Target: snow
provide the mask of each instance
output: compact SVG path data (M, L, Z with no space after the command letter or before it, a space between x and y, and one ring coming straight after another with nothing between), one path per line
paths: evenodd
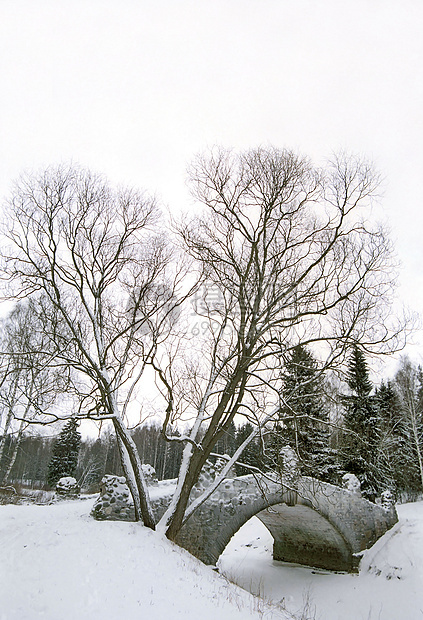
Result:
M273 539L264 525L254 516L233 538L219 561L220 572L239 585L274 602L282 602L291 613L301 614L305 606L308 612L306 617L321 620L415 620L423 619L423 502L397 506L400 520L398 524L384 535L371 549L364 552L358 575L336 573L273 561L272 556Z
M189 619L214 620L242 620L257 619L275 620L288 617L273 607L268 606L234 585L175 545L140 524L124 522L95 521L88 515L95 499L63 502L47 506L27 505L12 505L0 506L0 620L93 620L139 619L158 620Z
M360 482L357 477L353 474L347 472L342 478L343 487L347 490L356 495L361 496L361 486Z
M139 524L122 522L94 521L89 515L94 499L67 501L47 506L0 505L0 620L81 620L99 618L106 620L124 619L172 620L176 618L210 620L276 620L289 617L281 609L283 605L298 618L318 620L415 620L423 618L423 502L398 506L400 522L363 555L359 575L339 574L273 561L271 553L273 541L265 526L256 518L251 519L235 536L219 560L220 571L245 588L279 605L271 606L258 600L156 533ZM168 489L175 488L173 480Z
M149 495L151 500L155 500L162 497L173 495L176 489L177 479L170 479L158 481L157 486L149 487Z
M77 485L77 482L75 478L74 477L66 476L68 477L64 477L60 478L58 482L59 482L62 487L72 487Z

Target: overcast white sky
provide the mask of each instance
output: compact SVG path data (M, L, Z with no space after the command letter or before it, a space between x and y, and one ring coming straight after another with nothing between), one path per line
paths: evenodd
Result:
M400 294L404 302L417 311L423 306L423 195L421 188L423 177L423 0L59 0L0 0L0 197L7 196L11 183L23 169L32 169L71 160L106 174L113 182L130 184L157 192L172 209L184 208L190 200L184 184L186 166L196 152L215 144L240 148L272 144L297 150L318 162L340 148L370 157L385 178L383 204L402 263ZM423 338L418 334L413 354L423 353Z

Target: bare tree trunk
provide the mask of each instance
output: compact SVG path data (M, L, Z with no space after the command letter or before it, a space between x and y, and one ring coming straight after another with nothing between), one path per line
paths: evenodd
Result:
M120 419L115 417L113 421L118 443L121 460L134 503L136 520L142 519L145 526L155 530L155 519L152 510L147 485L143 474L140 460L135 443L130 436L128 431Z
M8 431L7 424L6 423L2 436L0 436L0 462L1 462L4 452L5 445L7 434L7 429Z
M416 416L417 414L413 404L411 413L412 433L417 455L419 466L419 470L422 489L423 489L423 458L419 438Z
M14 418L13 413L13 409L10 407L7 414L2 436L0 436L0 463L5 452L4 451L6 442L6 438L9 430L11 426L13 418Z
M8 464L4 472L0 478L0 485L3 485L7 480L9 476L17 457L18 450L22 440L24 428L24 422L22 421L20 425L19 429L10 459ZM0 457L1 459L1 454Z
M4 452L5 442L7 434L14 418L14 407L16 402L17 388L17 383L16 379L12 382L10 393L8 394L7 407L7 412L6 416L5 423L2 434L0 437L0 463Z
M205 455L199 455L204 461L199 460L198 456L191 458L188 468L182 487L181 486L179 497L169 518L166 533L166 537L171 540L175 540L175 538L182 526L191 491L198 479L202 467L206 460Z

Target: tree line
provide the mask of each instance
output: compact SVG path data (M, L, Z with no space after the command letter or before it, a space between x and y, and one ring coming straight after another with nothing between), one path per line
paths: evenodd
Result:
M46 437L41 434L25 436L18 447L17 455L8 477L9 482L20 482L30 484L49 485L53 487L59 478L66 475L73 475L81 487L87 489L96 489L104 474L123 475L115 434L108 428L96 438L81 438L77 428L70 427L68 421L59 435ZM161 435L159 423L141 426L133 431L133 439L144 458L144 463L152 464L159 480L177 477L181 458L180 444L168 444ZM0 464L0 477L6 482L2 475L8 467L8 461L15 448L17 440L11 435L7 437L3 460ZM68 458L74 456L76 450L76 459L70 463ZM55 457L54 452L55 446L59 446Z
M257 470L284 473L283 451L288 445L297 455L299 473L340 486L344 473L354 473L360 481L363 495L373 501L385 491L390 491L397 500L413 499L423 494L423 370L404 357L393 379L381 382L376 388L371 382L365 356L357 346L352 350L343 387L333 390L319 370L317 361L305 347L298 346L287 359L282 370L281 406L279 416L248 444L232 473L240 476ZM81 440L75 419L66 423L59 437L23 436L18 445L18 438L12 434L5 436L5 447L0 464L0 484L11 482L53 486L62 475L74 475L82 488L96 490L104 474L123 475L116 438L110 428L95 439ZM168 443L163 437L159 422L137 427L131 434L144 463L153 467L159 480L177 478L182 458L181 443ZM215 454L232 456L254 429L253 423L244 421L236 427L235 422L215 445Z
M403 345L404 324L390 309L395 276L393 250L384 227L368 219L368 209L377 192L378 178L366 160L339 155L320 168L307 158L285 149L259 148L240 153L217 148L196 158L189 171L190 187L198 206L194 215L166 220L153 197L132 188L114 188L102 177L77 167L52 167L38 175L23 174L6 205L1 256L4 296L17 302L9 321L3 324L0 386L2 390L2 441L13 431L18 444L27 426L85 419L112 426L121 465L134 501L136 518L151 528L159 527L172 540L192 513L230 473L235 463L245 461L254 444L260 442L264 460L271 457L272 437L285 432L304 466L316 463L330 473L333 468L327 449L326 414L309 398L303 413L299 413L300 400L289 386L289 362L302 352L311 355L317 375L313 391L319 392L317 376L346 372L353 347L366 353L392 352ZM134 407L160 415L162 437L170 449L182 451L175 494L159 524L155 521L142 468L146 446L139 447L132 431ZM206 462L233 431L233 424L250 424L249 434L235 449L215 480L193 501L191 493ZM314 379L305 377L300 383L311 389ZM299 371L309 363L293 361ZM317 457L309 446L320 445ZM280 459L276 442L273 461Z
M119 452L115 435L110 428L102 432L99 437L82 439L74 420L70 420L64 426L61 432L57 435L47 437L42 434L24 434L18 443L18 438L12 432L4 437L4 449L0 463L0 486L7 483L21 483L40 486L47 485L53 487L60 477L69 475L74 476L81 487L87 489L97 489L102 477L106 474L123 475ZM150 423L136 428L132 433L132 437L138 449L143 456L143 463L150 465L154 468L158 480L177 478L182 458L182 447L180 443L169 443L163 438L160 423ZM236 428L234 423L230 431L216 446L216 453L232 454L250 432L251 424L245 423ZM248 454L257 455L256 446L246 453L246 461L252 461ZM240 474L245 473L245 467L238 466L236 471ZM10 468L10 462L13 457L13 463Z

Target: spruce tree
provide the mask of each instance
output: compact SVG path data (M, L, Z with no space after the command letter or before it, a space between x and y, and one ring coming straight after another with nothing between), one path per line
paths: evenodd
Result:
M70 419L63 428L53 448L52 455L49 463L47 480L51 486L55 486L58 480L62 477L74 475L77 467L81 438L81 434L77 431L78 423L76 419Z
M378 422L380 430L387 430L398 431L398 427L400 419L400 406L398 396L391 379L386 382L383 379L379 387L375 389L374 398L374 402L377 409Z
M342 463L346 472L355 474L360 481L363 495L369 499L374 500L379 490L376 461L377 461L378 433L378 413L375 398L371 395L373 385L369 378L369 371L365 357L361 349L356 344L352 351L347 371L347 383L351 392L343 397L345 410L344 417L344 427L346 432L344 438Z
M336 462L336 452L329 447L330 439L329 415L324 398L324 381L316 359L306 347L299 345L294 348L286 359L282 375L281 406L279 419L273 430L273 436L268 443L267 451L276 463L280 448L288 445L295 450L299 459L300 473L331 482L335 481L338 468Z
M260 440L257 438L250 442L242 453L241 460L244 464L260 468L262 462L262 458ZM236 431L235 444L235 451L253 431L254 427L250 422L246 422L238 427ZM251 472L237 463L236 466L236 471L237 475L245 475Z
M378 424L378 444L376 464L378 475L380 490L390 490L397 498L408 486L409 477L406 454L406 440L403 429L399 398L392 381L387 380L386 384L383 380L380 387L376 388L374 396L374 404L377 412Z
M231 422L227 431L225 431L216 443L214 448L214 452L220 454L224 454L232 456L237 446L237 430L234 421Z

